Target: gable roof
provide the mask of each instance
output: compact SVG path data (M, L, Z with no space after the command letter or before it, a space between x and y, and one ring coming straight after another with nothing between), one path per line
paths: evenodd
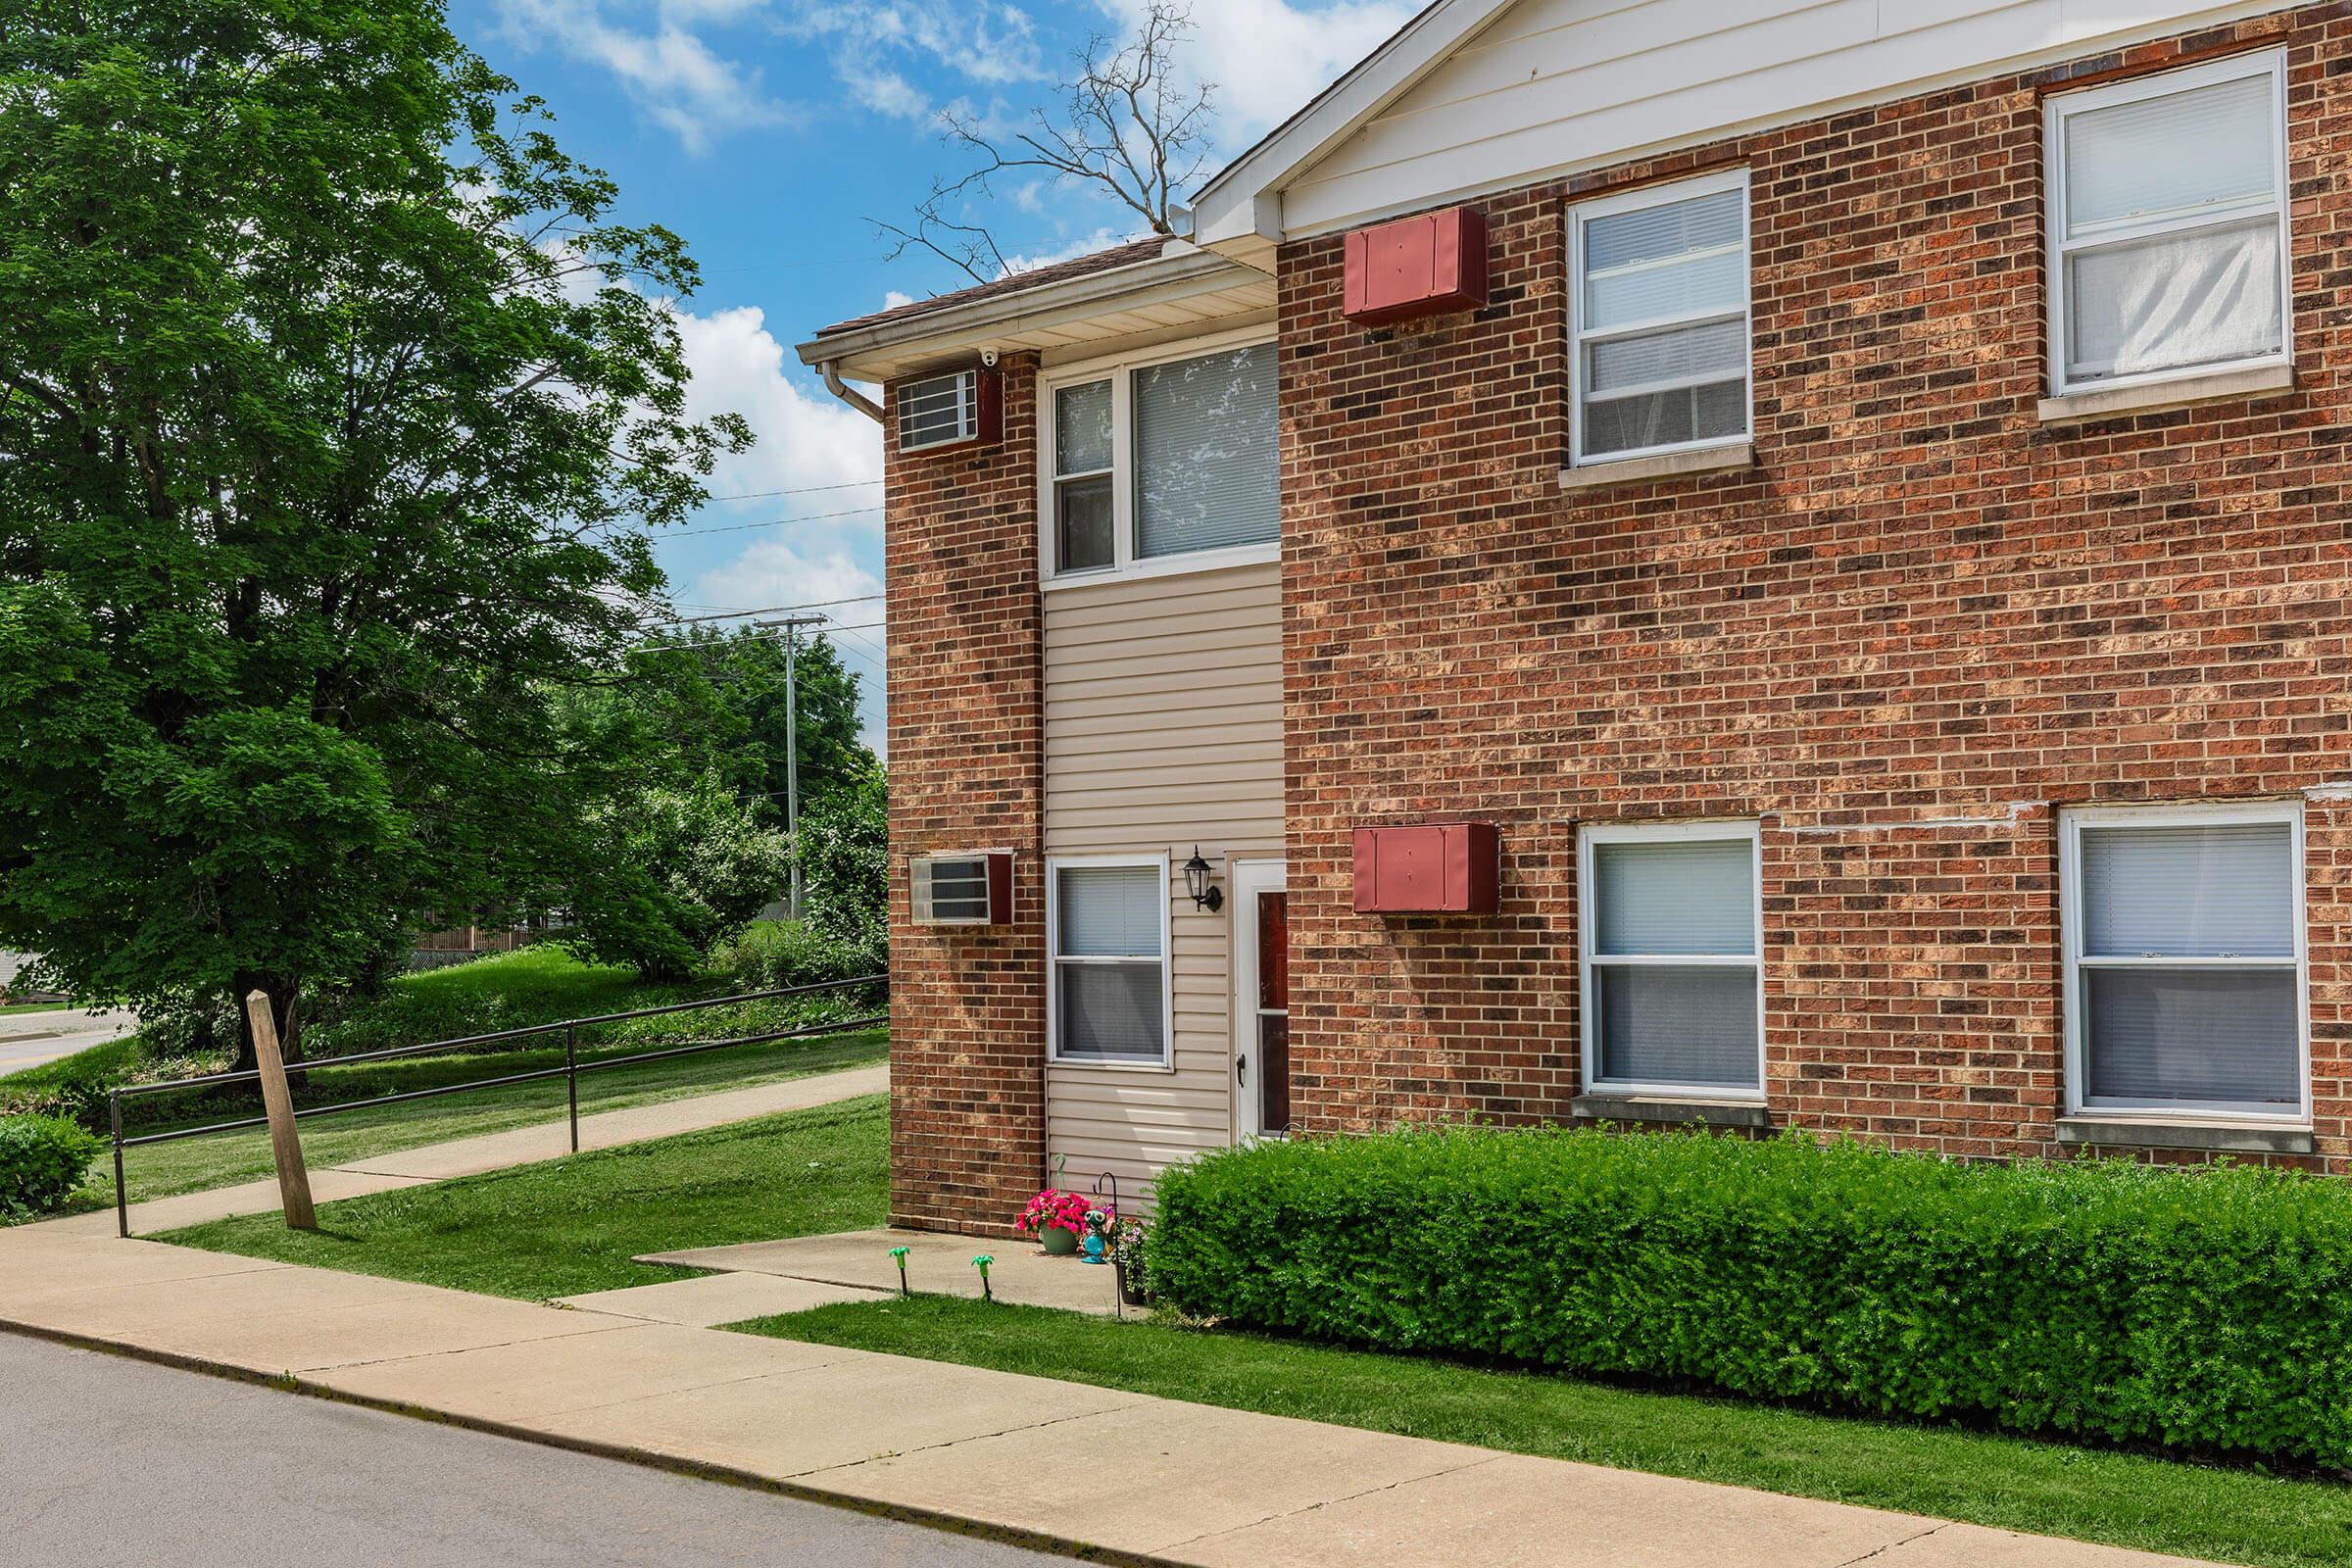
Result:
M1434 0L1365 58L1210 179L1194 198L1195 242L1240 255L1252 248L1252 240L1269 245L1282 237L1278 186L1289 174L1316 161L1358 125L1396 100L1513 4L1515 0Z

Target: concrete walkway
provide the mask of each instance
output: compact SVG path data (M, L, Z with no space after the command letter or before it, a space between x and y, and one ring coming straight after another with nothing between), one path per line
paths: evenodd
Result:
M1068 1383L470 1295L407 1283L92 1235L69 1222L0 1229L0 1325L84 1342L610 1455L697 1470L902 1515L972 1523L1023 1540L1124 1560L1192 1565L1305 1565L1391 1562L1661 1568L1734 1563L1763 1568L2157 1568L2185 1561L1910 1516L1178 1402Z
M35 1066L120 1037L137 1026L137 1014L125 1009L91 1011L63 1007L54 1010L0 1014L0 1076Z
M888 1066L875 1064L581 1116L580 1145L583 1152L671 1136L888 1091ZM314 1198L321 1202L562 1157L569 1152L566 1122L559 1120L311 1169ZM274 1178L133 1203L128 1216L134 1236L278 1208L279 1195ZM45 1223L40 1230L113 1236L118 1221L110 1210Z

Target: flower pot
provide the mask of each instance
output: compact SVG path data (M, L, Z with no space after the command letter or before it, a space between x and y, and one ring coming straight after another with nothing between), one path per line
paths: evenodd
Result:
M1076 1233L1058 1226L1049 1226L1040 1231L1040 1240L1043 1250L1048 1255L1064 1256L1074 1254L1078 1248L1079 1239Z
M1124 1304L1139 1307L1149 1305L1151 1298L1149 1291L1140 1285L1141 1276L1140 1271L1132 1275L1124 1263L1114 1263L1117 1275L1117 1287L1120 1298Z

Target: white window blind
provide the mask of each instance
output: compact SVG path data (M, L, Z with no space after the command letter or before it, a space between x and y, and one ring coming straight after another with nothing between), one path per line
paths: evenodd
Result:
M1734 176L1600 202L1572 215L1577 381L1578 461L1606 459L1736 439L1748 432L1749 290L1744 179Z
M1101 380L1057 389L1054 394L1054 481L1055 569L1066 571L1109 567L1115 564L1113 400L1110 380Z
M1280 499L1274 347L1260 345L1136 369L1132 379L1136 557L1150 558L1275 540L1280 534Z
M2061 387L2276 356L2284 353L2284 256L2286 213L2282 180L2283 115L2279 56L2266 53L2051 99L2048 131L2051 146L2056 371Z
M2081 824L2074 858L2078 914L2073 943L2083 1076L2079 1099L2088 1107L2291 1111L2302 1103L2300 971L2297 954L2301 880L2289 821Z
M1056 868L1054 974L1056 1009L1056 1056L1063 1059L1156 1064L1166 1060L1165 964L1161 934L1164 911L1162 869L1153 865L1063 867Z
M1753 833L1738 828L1738 837L1694 837L1675 829L1648 836L1626 829L1589 843L1586 895L1588 1047L1593 1082L1669 1089L1760 1092L1758 903Z

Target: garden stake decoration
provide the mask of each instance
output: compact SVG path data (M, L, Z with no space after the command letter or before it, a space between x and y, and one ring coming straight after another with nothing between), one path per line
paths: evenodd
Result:
M910 1249L905 1245L890 1249L890 1254L896 1262L900 1278L903 1298L911 1297L907 1282L907 1258Z
M1090 1208L1084 1216L1087 1232L1082 1242L1086 1263L1100 1265L1107 1263L1107 1229L1110 1222L1109 1216L1102 1209Z
M993 1291L990 1284L989 1269L994 1260L991 1254L983 1253L973 1256L972 1265L979 1270L983 1291L983 1299L993 1302Z

